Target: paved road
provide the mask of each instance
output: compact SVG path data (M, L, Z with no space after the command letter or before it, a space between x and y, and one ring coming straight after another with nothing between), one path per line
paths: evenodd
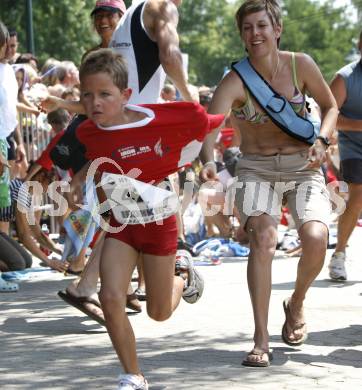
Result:
M272 367L265 369L250 369L240 365L243 356L252 346L252 316L246 282L246 259L229 259L219 266L200 266L206 280L204 297L195 305L189 305L183 302L170 320L164 323L154 323L144 313L131 317L138 340L138 347L144 372L150 383L150 390L173 389L268 389L362 389L362 262L361 256L362 228L357 228L350 244L349 281L345 283L332 283L327 280L327 269L323 270L311 289L306 304L306 313L310 337L304 346L292 349L281 342L280 334L284 319L281 301L291 293L296 272L297 259L276 256L273 271L273 291L271 300L270 323L271 346L274 350L274 361ZM41 277L32 281L22 282L20 292L15 294L0 294L0 390L38 390L42 389L63 390L115 389L115 380L120 370L105 329L67 305L57 297L56 292L66 286L67 282L61 275L53 273L42 273Z

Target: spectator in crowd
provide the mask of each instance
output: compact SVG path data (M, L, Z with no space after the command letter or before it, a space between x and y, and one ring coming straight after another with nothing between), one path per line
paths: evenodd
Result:
M16 117L17 84L14 73L11 68L7 63L9 51L8 48L9 38L9 34L5 25L0 20L0 83L1 87L0 98L0 115L2 119L0 122L0 206L1 208L9 206L11 203L10 192L10 180L8 160L8 151L6 139L13 131L17 124ZM15 283L8 282L3 279L0 270L0 292L14 292L18 291L19 286Z
M118 23L122 16L126 11L126 7L123 1L118 0L108 1L100 0L95 2L96 3L94 8L91 13L92 20L93 22L93 26L101 40L100 44L92 48L86 52L83 56L82 61L86 56L89 52L96 50L100 48L108 48L114 31Z
M28 99L24 91L29 88L29 69L26 65L22 64L14 64L13 67L18 85L18 102L17 107L18 111L30 114L39 115L40 113L39 109Z
M40 79L41 77L41 82L47 86L48 87L56 85L59 81L56 71L61 62L60 61L52 57L47 59L41 69L41 74Z
M7 233L0 232L0 271L4 272L13 271L20 271L31 267L32 263L32 258L30 254L15 240L10 237ZM1 213L3 209L0 209L0 213ZM2 218L1 214L0 218Z
M8 56L8 63L13 65L21 54L17 51L19 45L17 31L14 29L9 29L9 34L8 51L9 49Z
M46 234L42 230L38 220L32 207L32 200L30 197L34 198L35 194L32 193L32 187L29 187L29 193L25 188L22 181L18 179L13 179L11 183L11 191L12 205L4 213L9 221L15 221L16 230L19 240L30 253L38 258L51 268L60 272L64 272L68 269L69 263L60 261L54 258L50 258L44 253L40 247L45 248L57 254L61 254L60 250L53 240ZM43 193L46 192L49 185L55 178L55 170L47 171L46 169L42 169L32 176L32 181L41 185Z
M163 102L171 102L176 100L176 88L171 84L165 84L161 91L161 98Z
M49 124L52 127L53 137L45 149L37 160L33 163L29 169L25 178L25 181L32 180L33 176L42 169L49 171L51 171L53 167L53 163L50 156L50 152L57 143L59 139L63 136L65 130L69 123L71 118L69 112L63 109L58 109L47 114L47 119ZM62 174L58 176L63 177Z
M74 62L70 61L62 61L58 67L57 68L56 73L61 85L65 88L63 89L72 88L76 86L79 85L79 72Z
M8 54L8 48L9 34L5 25L0 20L0 106L0 151L1 161L0 184L0 207L5 207L9 206L11 202L9 186L10 182L10 178L8 162L8 144L6 140L9 135L13 132L17 125L17 118L16 107L18 87L14 73L10 65L7 64Z
M339 216L338 225L337 244L333 255L329 264L329 274L332 280L343 281L347 280L347 275L345 266L346 256L346 246L360 216L362 209L362 107L361 103L362 99L362 66L361 57L359 59L347 65L338 71L331 84L331 89L340 110L337 123L338 135L338 146L340 157L341 177L348 185L348 198L346 209L343 214ZM361 30L358 45L358 50L362 55L362 32Z
M15 62L15 64L29 64L38 74L39 70L38 67L39 63L38 59L31 53L22 53L24 54L20 54Z
M320 167L324 159L329 136L335 127L338 111L335 100L314 61L307 54L280 51L278 47L282 31L282 12L278 1L246 0L237 11L236 18L238 29L252 65L272 87L287 98L296 113L302 116L306 114L305 95L307 89L321 108L322 118L320 134L311 145L284 132L275 124L256 102L237 73L234 69L225 76L217 88L209 108L209 113L226 113L232 110L233 123L241 133L242 141L240 149L242 153L236 165L236 174L240 184L236 191L236 205L239 210L241 226L247 231L250 242L250 253L248 263L248 282L254 316L254 346L242 364L247 366L264 367L269 366L271 357L267 324L271 286L271 268L277 242L277 225L280 219L281 202L284 194L295 219L303 250L299 263L295 289L291 297L283 301L285 320L282 330L282 339L288 345L299 346L307 339L307 330L303 312L303 303L308 289L322 268L327 246L330 202ZM214 131L205 141L202 156L204 166L201 175L204 180L215 179L216 169L213 159L213 148L218 131ZM267 199L276 199L278 204L259 202L257 195L247 183L254 185L265 182L271 184L265 188L260 185L259 200L261 193ZM294 183L292 190L278 189L277 182ZM312 183L310 192L304 183Z

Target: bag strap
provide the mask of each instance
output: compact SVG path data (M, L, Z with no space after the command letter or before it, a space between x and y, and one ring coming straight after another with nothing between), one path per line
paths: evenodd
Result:
M248 58L246 58L238 62L232 64L232 68L239 76L256 101L265 111L274 123L282 130L289 135L299 140L313 145L316 137L313 124L310 121L296 113L286 98L278 94L262 77L252 66Z

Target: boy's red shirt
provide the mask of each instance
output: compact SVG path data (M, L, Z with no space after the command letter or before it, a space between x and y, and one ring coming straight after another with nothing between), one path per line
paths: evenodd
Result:
M224 115L210 115L205 112L204 108L197 103L179 102L175 103L154 104L135 106L128 106L129 109L136 109L146 113L148 118L145 123L138 122L104 129L97 127L91 120L87 120L80 125L76 132L77 137L86 149L86 158L93 160L102 157L109 157L120 166L122 171L113 164L105 163L98 167L98 171L120 174L127 174L132 168L139 168L140 174L136 179L145 182L155 181L159 182L172 173L194 160L199 154L205 136L213 129L221 125L224 119Z

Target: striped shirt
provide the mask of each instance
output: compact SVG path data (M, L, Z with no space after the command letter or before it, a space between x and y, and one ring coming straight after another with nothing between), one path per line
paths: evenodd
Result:
M11 205L4 208L0 208L0 222L9 222L15 220L15 214L17 203L21 204L25 208L30 208L31 204L31 195L26 191L20 191L23 181L19 179L12 179L10 185Z

